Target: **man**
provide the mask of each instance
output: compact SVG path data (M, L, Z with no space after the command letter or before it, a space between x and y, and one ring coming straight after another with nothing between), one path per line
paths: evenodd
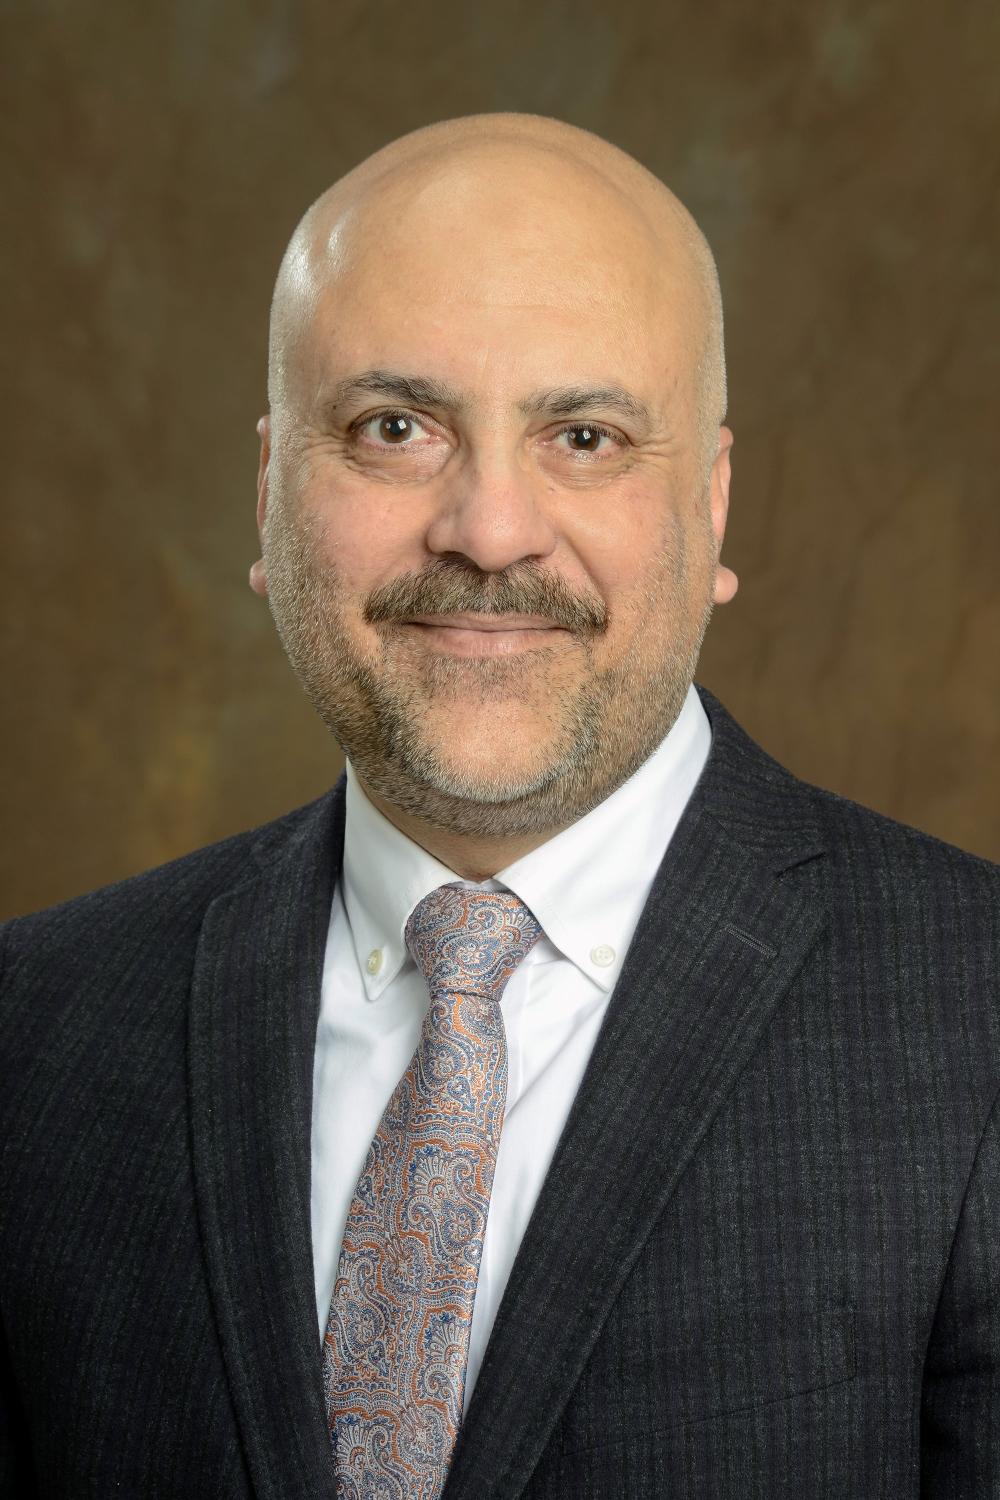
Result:
M260 559L250 571L306 692L348 756L346 783L274 824L6 928L2 1188L4 1496L409 1497L734 1497L967 1497L1000 1494L1000 1154L996 1137L998 884L994 868L798 781L768 758L692 680L709 611L737 588L720 558L730 483L720 305L711 253L684 208L638 164L599 139L554 121L500 114L436 125L386 147L323 196L295 230L271 309L270 414L261 421Z

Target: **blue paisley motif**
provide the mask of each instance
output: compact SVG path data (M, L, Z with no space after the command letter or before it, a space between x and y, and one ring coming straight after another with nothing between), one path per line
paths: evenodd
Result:
M431 999L415 1054L387 1105L366 1159L348 1216L324 1344L324 1382L338 1496L343 1500L439 1500L461 1422L471 1322L506 1096L507 1054L500 1002L505 983L542 932L531 912L512 893L471 891L454 885L439 888L419 903L406 927L407 947L428 981Z

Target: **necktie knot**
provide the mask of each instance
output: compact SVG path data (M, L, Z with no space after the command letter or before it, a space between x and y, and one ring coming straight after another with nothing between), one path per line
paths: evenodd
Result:
M498 1003L505 985L520 962L540 936L542 928L525 904L511 892L482 892L451 883L437 888L420 901L411 915L404 931L407 949L426 978L432 996L442 993L474 995Z

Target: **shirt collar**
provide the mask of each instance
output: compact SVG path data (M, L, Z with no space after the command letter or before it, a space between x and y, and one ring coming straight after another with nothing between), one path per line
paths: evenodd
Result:
M596 808L536 849L497 873L483 888L502 886L517 894L535 915L549 941L604 991L613 989L657 870L708 757L712 730L693 685L671 730L643 765ZM406 922L417 903L433 889L461 878L395 827L369 801L348 762L343 880L343 896L368 999L376 1000L408 960L403 937Z
M405 923L420 900L441 885L457 881L460 877L395 827L367 798L348 760L342 890L359 966L369 1000L377 999L409 959L404 940Z
M711 743L711 728L696 691L692 686L671 731L639 769L596 808L545 843L500 872L496 878L526 903L556 947L604 990L614 986L658 868L707 759Z

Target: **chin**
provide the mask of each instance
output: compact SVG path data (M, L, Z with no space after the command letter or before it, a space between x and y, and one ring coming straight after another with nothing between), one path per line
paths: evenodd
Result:
M564 770L564 757L543 745L527 751L518 744L515 728L503 739L498 735L492 744L472 753L467 746L456 746L454 742L437 746L428 746L411 758L410 773L441 794L455 799L493 805L520 801L551 785Z

